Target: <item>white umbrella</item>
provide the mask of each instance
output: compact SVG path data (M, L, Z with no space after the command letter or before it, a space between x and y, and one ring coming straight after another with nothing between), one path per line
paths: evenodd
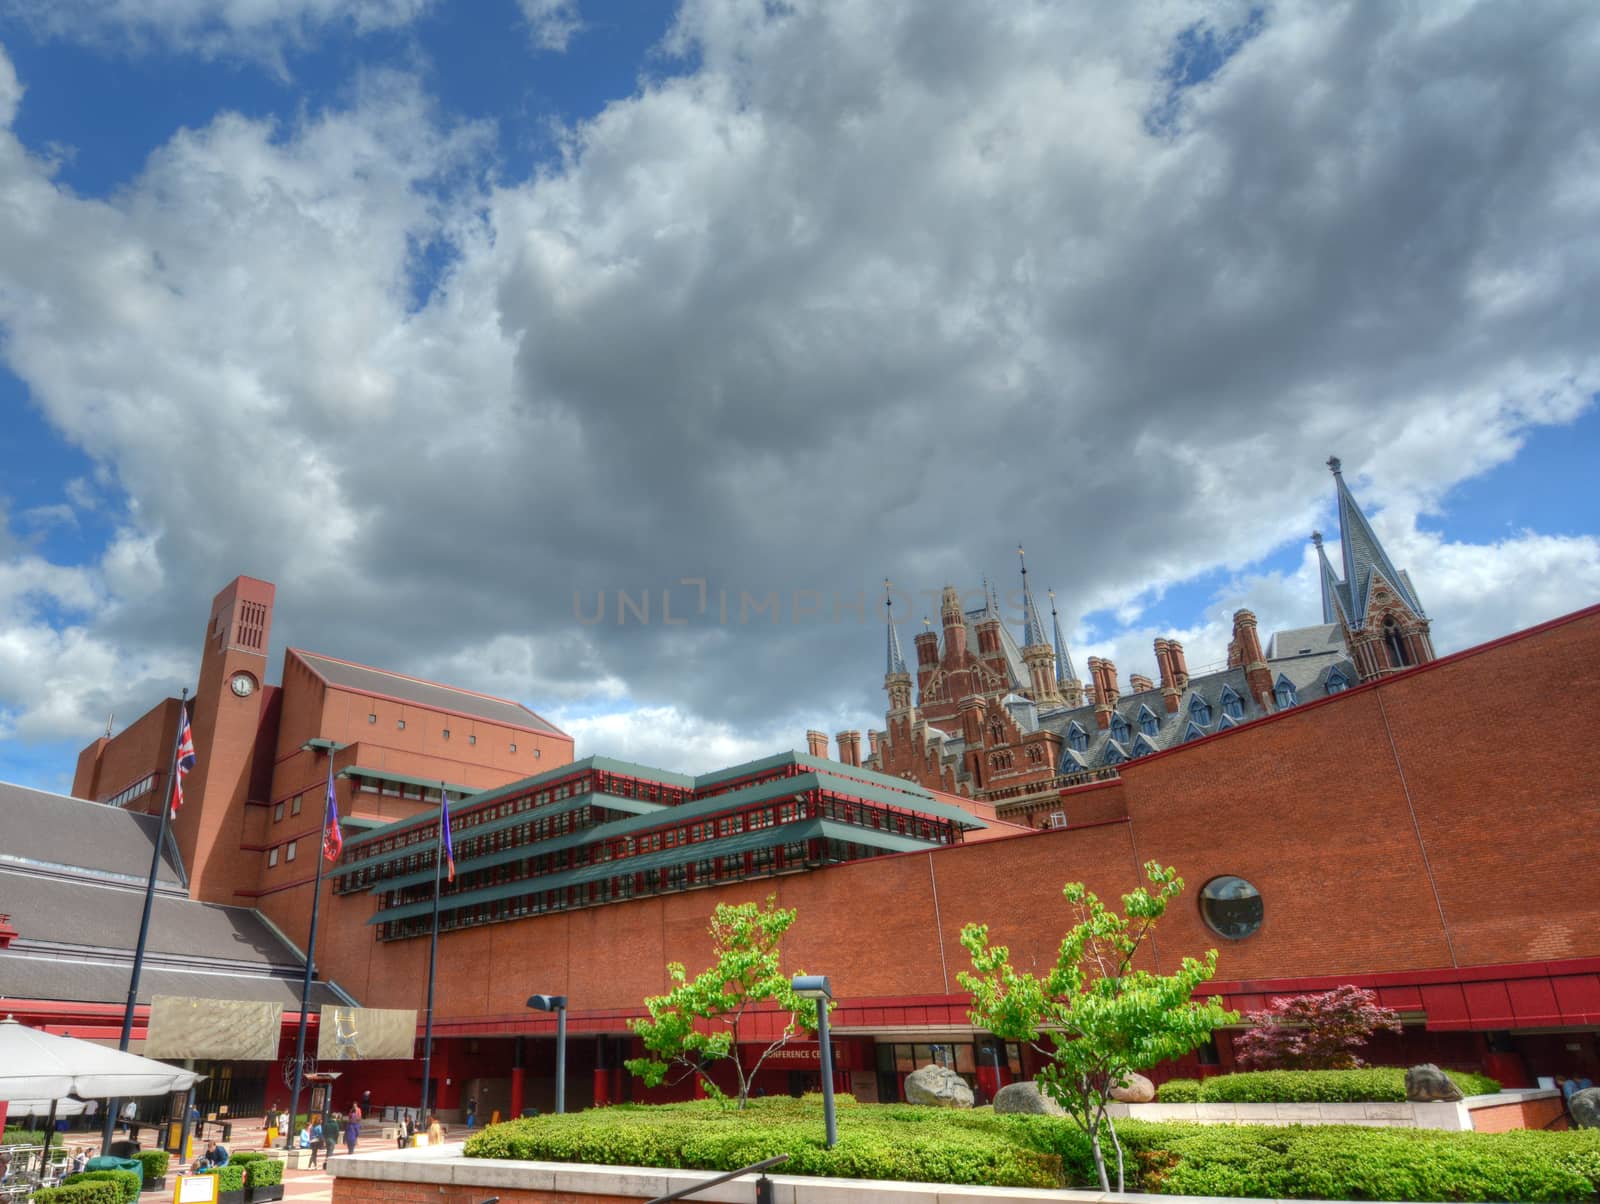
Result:
M12 1119L29 1116L44 1117L54 1104L57 1117L81 1115L87 1108L87 1103L81 1100L67 1099L55 1100L32 1099L8 1101L8 1118Z
M10 1017L0 1021L0 1100L58 1100L74 1094L81 1099L162 1095L190 1088L202 1074L70 1037L56 1036L22 1025Z

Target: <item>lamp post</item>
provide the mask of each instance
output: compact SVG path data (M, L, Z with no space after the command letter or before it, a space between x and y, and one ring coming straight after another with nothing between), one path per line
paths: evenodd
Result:
M531 995L526 1003L528 1008L547 1012L554 1011L557 1015L557 1031L555 1111L558 1115L564 1113L566 1022L567 998L563 996Z
M828 1023L828 1008L832 1001L831 984L826 976L803 975L792 978L791 988L799 997L816 1000L817 1006L818 1034L825 1116L826 1148L832 1148L837 1141L832 1059Z

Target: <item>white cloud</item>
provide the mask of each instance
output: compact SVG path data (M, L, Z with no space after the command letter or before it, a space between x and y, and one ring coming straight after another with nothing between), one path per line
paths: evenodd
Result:
M566 52L571 41L584 27L577 0L517 0L535 44L539 49Z
M1532 427L1570 421L1600 384L1590 313L1600 310L1600 178L1586 114L1600 109L1599 16L1586 7L1405 9L1280 5L1213 79L1176 94L1173 132L1151 132L1176 38L1197 21L1236 28L1249 10L1183 3L1102 8L690 0L670 38L688 66L564 133L565 159L528 180L496 180L488 131L452 124L410 78L369 72L346 103L281 126L227 114L156 147L142 175L109 200L73 195L10 133L0 133L0 318L7 361L56 430L96 461L102 496L131 498L114 541L85 573L93 604L67 628L6 602L0 638L22 647L75 635L86 671L24 680L38 665L17 659L0 704L54 735L84 731L110 691L142 705L192 671L205 597L239 571L280 585L274 638L567 710L581 747L701 769L797 742L805 726L863 726L880 706L881 626L864 623L582 625L571 612L572 591L663 590L690 576L741 591L871 592L885 573L913 592L1009 569L1016 540L1060 594L1064 619L1121 608L1125 627L1075 651L1113 653L1123 673L1147 665L1152 634L1186 635L1191 667L1220 654L1232 608L1252 604L1266 630L1316 618L1315 578L1261 576L1258 559L1316 525L1331 495L1323 457L1339 452L1431 610L1442 649L1593 600L1593 542L1526 533L1487 547L1431 538L1414 526L1456 483L1513 458ZM1218 569L1240 577L1185 633L1133 629L1172 585ZM223 41L348 17L309 3L230 8ZM189 7L107 8L211 54ZM420 4L357 9L370 24L411 19ZM0 117L23 95L0 55ZM593 718L595 701L638 710Z

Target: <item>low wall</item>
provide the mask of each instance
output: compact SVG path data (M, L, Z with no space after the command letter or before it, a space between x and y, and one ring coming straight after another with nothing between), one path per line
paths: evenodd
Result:
M638 1204L716 1177L712 1172L464 1158L460 1143L435 1147L332 1157L328 1164L334 1180L331 1204L478 1204L495 1195L501 1204ZM990 1187L974 1187L772 1175L772 1204L1061 1204L1065 1202L1116 1204L1175 1204L1172 1196ZM756 1204L756 1179L748 1177L695 1193L690 1204Z
M1397 1127L1460 1131L1506 1131L1511 1129L1557 1127L1552 1123L1565 1115L1559 1091L1538 1089L1469 1097L1460 1102L1284 1103L1176 1103L1112 1104L1109 1110L1113 1117L1155 1121L1182 1121L1213 1124L1320 1125L1353 1125L1367 1127Z

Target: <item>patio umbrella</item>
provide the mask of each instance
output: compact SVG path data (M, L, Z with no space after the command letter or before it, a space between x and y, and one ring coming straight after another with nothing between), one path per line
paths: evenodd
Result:
M58 1101L72 1094L82 1099L160 1095L190 1088L202 1076L198 1073L75 1038L52 1035L20 1024L12 1016L0 1021L0 1101L51 1101L43 1160L47 1161Z

